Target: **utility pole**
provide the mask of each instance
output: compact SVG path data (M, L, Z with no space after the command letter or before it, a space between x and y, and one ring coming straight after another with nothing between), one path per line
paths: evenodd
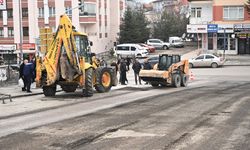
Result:
M224 43L223 47L224 45L224 49L223 56L225 60L225 56L226 44L226 28L223 28L224 32Z
M19 58L21 61L20 62L24 61L23 60L23 36L22 21L22 11L21 0L18 1L19 5L19 26L20 34L19 32L20 36L20 40L19 49L20 49Z

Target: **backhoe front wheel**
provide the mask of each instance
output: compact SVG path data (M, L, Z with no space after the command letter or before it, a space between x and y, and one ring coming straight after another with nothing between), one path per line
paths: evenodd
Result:
M85 73L85 89L83 89L83 92L84 96L88 97L93 96L93 70L94 69L90 68L86 70Z
M112 86L112 74L110 69L105 67L102 67L98 68L95 70L96 72L95 71L96 75L96 79L95 88L97 92L101 93L106 92L110 90Z
M181 77L181 86L186 87L187 85L188 80L188 76L186 74L182 74Z
M173 74L172 79L172 85L177 88L181 86L181 76L178 74Z
M54 83L53 85L47 86L43 86L42 89L43 87L43 92L46 97L50 97L55 96L56 90L56 86Z

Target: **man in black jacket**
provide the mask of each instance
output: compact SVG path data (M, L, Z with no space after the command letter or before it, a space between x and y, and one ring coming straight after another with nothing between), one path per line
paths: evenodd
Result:
M135 59L134 64L133 62L132 69L134 70L135 82L136 86L137 84L137 76L139 80L139 84L141 84L141 78L139 77L139 73L141 69L142 68L140 63L139 63L137 59Z
M19 79L22 79L24 84L24 87L22 87L22 91L26 91L26 85L24 80L23 71L24 67L24 63L25 59L20 66L19 73Z

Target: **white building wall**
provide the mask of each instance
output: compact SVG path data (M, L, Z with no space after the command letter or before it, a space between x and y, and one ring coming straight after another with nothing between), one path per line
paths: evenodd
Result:
M212 21L213 19L212 13L210 13L214 11L213 10L212 2L208 3L192 3L191 1L190 6L190 8L199 8L200 6L201 10L201 18L194 18L190 17L190 24L206 24ZM191 14L191 9L190 11L190 16Z
M38 11L37 6L37 2L33 0L28 0L28 9L29 15L28 17L29 21L28 19L29 23L29 39L30 43L35 43L35 39L39 36L39 29L37 28L38 26L38 17L37 13L38 15L37 9Z
M13 20L14 34L15 32L14 37L14 42L16 43L20 43L20 30L19 15L19 0L13 0Z

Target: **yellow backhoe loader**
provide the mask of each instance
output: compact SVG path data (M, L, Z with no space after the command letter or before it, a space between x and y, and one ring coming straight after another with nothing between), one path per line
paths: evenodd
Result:
M175 87L185 86L183 87L187 86L187 82L189 77L189 65L188 60L182 60L181 62L181 56L179 55L172 55L163 54L159 55L159 61L158 63L154 65L153 69L149 70L141 70L139 74L139 75L143 81L147 82L153 86L154 87L171 85Z
M93 86L99 92L106 92L110 90L112 85L115 85L116 77L114 74L115 72L112 68L106 67L100 67L99 63L96 58L94 53L91 53L90 50L89 45L91 45L88 39L87 34L78 32L75 30L68 16L65 14L60 17L60 22L58 28L56 32L53 36L53 40L49 43L44 57L36 57L36 85L43 88L44 96L54 96L56 92L56 85L60 85L62 89L66 92L73 92L79 87L83 89L83 94L86 96L93 96Z

